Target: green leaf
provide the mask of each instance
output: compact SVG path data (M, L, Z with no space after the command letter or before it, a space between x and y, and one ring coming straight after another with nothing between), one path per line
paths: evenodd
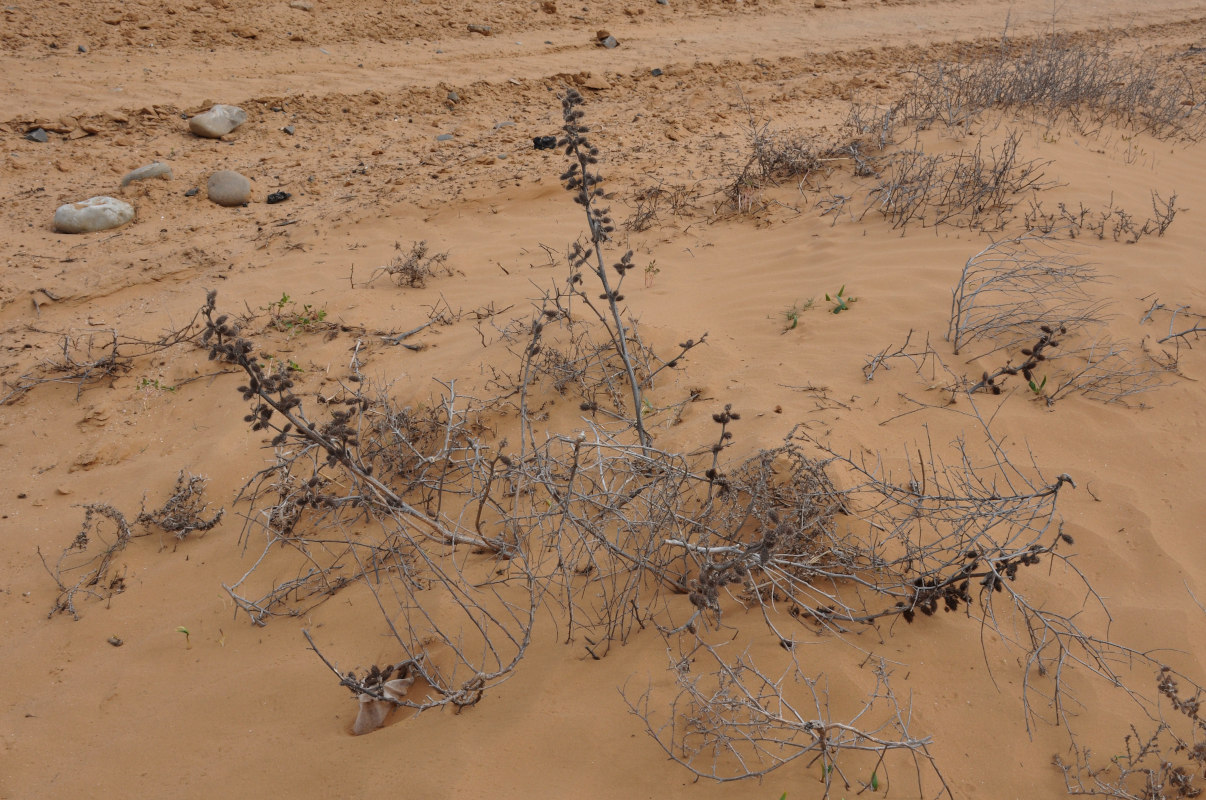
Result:
M871 777L871 788L876 792L879 788L879 782L877 774L874 770Z

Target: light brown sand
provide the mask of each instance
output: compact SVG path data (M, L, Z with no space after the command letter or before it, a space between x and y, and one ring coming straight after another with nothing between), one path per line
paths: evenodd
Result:
M989 241L956 227L895 232L874 217L832 223L791 184L766 193L777 203L756 217L716 215L718 181L744 147L749 107L779 128L833 126L850 99L891 101L913 63L991 46L1007 25L1011 37L1042 35L1053 23L1050 2L831 0L823 10L800 0L566 3L404 3L314 0L311 12L270 1L61 3L17 0L0 12L0 367L9 382L55 354L60 332L110 331L150 338L189 319L212 287L229 310L264 307L286 293L354 329L405 331L426 321L431 305L525 309L535 290L565 269L558 255L582 230L582 214L557 183L564 156L532 149L530 137L558 132L560 88L593 73L611 88L584 91L614 209L624 219L633 189L657 181L701 187L693 212L624 237L642 265L657 260L657 279L626 294L649 339L664 344L709 331L709 344L659 390L666 399L700 386L709 400L696 421L728 401L743 412L740 448L772 447L795 422L808 422L840 451L881 452L897 467L926 435L941 448L965 429L964 418L936 411L886 421L936 396L910 368L863 380L866 356L926 332L943 355L950 289L964 260ZM221 588L248 570L233 494L269 455L244 423L234 375L156 390L213 371L201 349L152 358L78 395L74 385L40 385L0 415L0 797L732 797L819 797L818 768L797 763L754 785L699 784L655 747L620 701L618 685L667 679L661 637L639 636L598 663L557 642L549 621L515 676L470 710L399 719L367 738L349 735L356 705L303 643L304 626L345 670L396 659L369 600L350 589L306 616L252 627ZM1081 568L1111 608L1110 637L1206 681L1206 616L1190 597L1206 598L1202 351L1182 349L1179 378L1123 407L1074 396L1048 409L1019 392L984 405L1020 460L1078 481L1059 504ZM1065 731L1041 724L1026 734L1018 656L959 614L852 636L853 648L798 628L804 668L826 674L839 705L869 688L862 649L892 661L897 693L912 700L914 733L933 737L932 752L957 797L1055 797L1064 789L1051 755L1068 752ZM1152 342L1168 322L1138 323L1153 299L1205 309L1206 150L1111 128L1094 137L1005 119L1060 185L1044 199L1147 211L1150 191L1176 192L1181 213L1167 235L1130 245L1085 240L1081 253L1111 279L1096 290L1113 304L1115 335ZM48 616L56 591L37 554L55 558L79 530L82 503L107 502L131 515L166 496L179 469L210 476L209 497L229 513L217 529L162 550L157 536L137 540L121 556L127 587L109 606L83 602L81 620ZM1206 38L1200 4L1184 0L1059 5L1053 22L1063 32L1176 54ZM422 352L372 345L366 370L412 400L438 390L432 379L481 380L485 350L469 321L421 333ZM117 191L122 174L158 159L171 165L176 179L132 184L121 195L138 207L136 222L115 232L67 237L49 227L58 204ZM1137 718L1120 690L1076 676L1084 738L1109 757ZM454 273L420 289L352 286L417 239L449 254ZM356 334L276 336L274 350L298 361L312 383L346 363ZM230 210L182 194L222 167L253 177L255 203ZM251 119L224 143L192 138L182 117L216 102L242 105ZM844 285L860 300L848 314L804 313L798 329L782 334L784 309ZM1044 569L1027 591L1072 610L1081 603L1072 575ZM27 128L61 127L46 145L23 140ZM699 446L691 434L655 429L660 442ZM600 27L622 42L614 51L593 45ZM1151 692L1153 670L1134 673L1135 687ZM276 189L294 194L284 205L262 203ZM1103 615L1089 612L1084 624L1105 635ZM492 25L489 38L466 31L468 23ZM914 792L903 769L896 797Z

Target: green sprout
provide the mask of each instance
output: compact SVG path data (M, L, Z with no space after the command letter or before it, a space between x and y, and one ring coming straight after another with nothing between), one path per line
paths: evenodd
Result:
M645 274L645 287L652 287L655 278L661 271L657 264L656 260L651 260L644 270Z
M184 626L177 626L176 631L183 634L186 640L186 649L191 649L190 634L189 629Z
M810 298L802 303L798 301L792 306L783 312L786 321L783 331L785 333L798 327L801 314L811 309L814 303L814 298Z
M1041 395L1047 381L1047 376L1043 376L1042 381L1037 383L1033 378L1028 381L1029 388L1036 397Z
M838 314L844 311L850 310L850 305L858 300L854 296L844 297L846 289L844 284L832 297L828 294L825 295L825 301L835 303L834 307L830 311L834 314Z

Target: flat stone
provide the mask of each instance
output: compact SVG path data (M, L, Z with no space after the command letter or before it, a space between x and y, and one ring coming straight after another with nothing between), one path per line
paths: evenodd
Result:
M220 138L236 129L246 121L247 117L246 112L237 106L215 104L207 111L192 117L189 121L189 127L192 133L198 136L206 138Z
M235 171L227 170L220 170L211 175L207 184L207 194L209 199L216 204L229 207L242 205L250 201L251 193L251 185L248 179Z
M136 169L126 174L122 179L119 187L124 188L132 182L144 180L156 177L162 177L170 181L173 176L171 168L161 162L154 162Z
M83 201L62 205L56 211L54 217L54 230L64 233L82 233L100 231L115 228L130 222L134 217L135 211L131 205L121 200L106 196L96 196Z
M48 135L44 129L39 127L30 131L25 134L26 139L34 142L43 143L47 143L49 138Z
M582 87L594 90L603 90L610 89L611 85L606 78L600 75L596 75L590 72L582 81Z
M298 10L309 12L313 10L313 4L305 0L293 0L289 4L290 7Z

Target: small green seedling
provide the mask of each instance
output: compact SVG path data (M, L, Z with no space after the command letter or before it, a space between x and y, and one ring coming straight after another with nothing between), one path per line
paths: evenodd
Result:
M878 791L880 785L879 782L876 771L873 771L871 777L870 785L873 791Z
M176 631L183 634L186 640L186 649L191 649L190 635L190 631L184 626L177 626Z
M834 314L838 314L844 311L850 310L850 305L858 300L854 296L844 297L846 288L844 284L836 293L832 298L829 294L825 294L825 301L835 303L834 307L830 311Z
M143 389L152 389L165 392L175 392L178 387L161 384L158 379L150 379L143 377L138 388Z
M1047 376L1043 376L1042 381L1037 383L1033 378L1027 382L1030 389L1035 396L1041 396L1047 381Z
M792 306L784 311L785 322L784 333L788 331L796 329L798 326L801 314L811 309L814 303L814 298L810 298L803 302L797 302Z
M644 270L645 274L645 287L651 287L654 283L655 278L661 271L657 264L656 260L651 260Z

